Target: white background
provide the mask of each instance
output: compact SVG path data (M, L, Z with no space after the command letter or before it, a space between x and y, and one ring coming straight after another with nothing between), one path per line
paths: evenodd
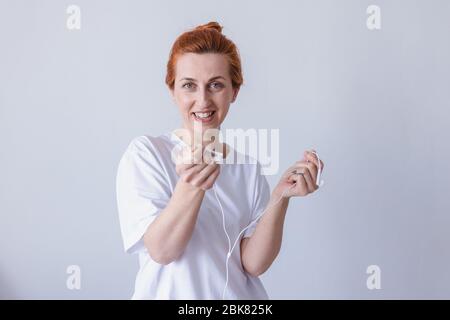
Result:
M448 1L143 1L10 1L0 0L0 298L127 299L132 295L138 259L123 252L115 196L115 178L118 161L132 138L144 134L157 135L180 126L178 110L171 100L164 82L166 64L171 45L179 33L214 19L224 26L223 32L237 44L242 58L245 83L236 102L231 108L223 128L280 129L280 172L268 178L272 188L283 171L309 148L316 148L325 163L324 187L308 197L292 199L286 220L282 251L269 271L261 277L272 299L343 298L450 298L449 135L450 26ZM366 26L367 8L371 3L381 7L381 30L370 31ZM67 8L72 3L81 8L81 30L70 31L66 28ZM368 290L366 268L373 263L381 268L381 290ZM79 265L81 269L81 290L67 290L68 265Z

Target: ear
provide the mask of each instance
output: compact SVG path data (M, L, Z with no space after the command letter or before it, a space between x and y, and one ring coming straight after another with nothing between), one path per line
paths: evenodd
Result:
M233 91L233 95L231 103L234 103L238 95L240 88L234 88Z

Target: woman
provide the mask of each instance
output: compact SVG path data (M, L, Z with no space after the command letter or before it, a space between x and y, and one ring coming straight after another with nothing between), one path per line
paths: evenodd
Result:
M290 197L304 196L317 190L316 177L323 164L312 152L306 151L302 160L295 163L285 172L272 192L258 162L252 164L249 157L245 155L245 164L221 164L214 161L197 161L213 143L202 135L209 129L219 129L228 112L230 104L235 101L243 81L240 60L236 46L221 33L222 27L214 21L183 34L173 44L167 67L166 83L182 117L183 130L168 132L157 137L139 136L132 140L120 161L117 176L117 200L122 234L126 253L139 253L140 268L137 275L133 299L268 299L268 295L258 277L270 267L280 250L284 220ZM222 161L238 154L229 146L215 141L214 146L219 146ZM180 156L173 162L172 151L177 148L191 156L186 164L186 157ZM195 140L197 127L200 123L201 140Z

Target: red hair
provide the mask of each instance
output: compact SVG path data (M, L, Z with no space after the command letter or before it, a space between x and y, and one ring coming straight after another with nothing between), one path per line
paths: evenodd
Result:
M239 88L243 82L240 57L237 48L234 43L222 34L222 27L216 22L210 22L206 24L198 26L194 29L183 33L177 38L172 47L167 65L167 72L165 81L168 87L173 90L175 79L176 63L179 56L185 53L195 53L199 54L206 53L213 53L224 54L229 62L229 71L233 88Z

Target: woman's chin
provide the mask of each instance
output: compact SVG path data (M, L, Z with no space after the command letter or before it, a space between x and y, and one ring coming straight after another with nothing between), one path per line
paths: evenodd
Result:
M190 126L193 129L201 128L202 130L203 131L207 129L217 128L218 129L220 128L220 124L215 120L210 122L195 121L191 121Z

